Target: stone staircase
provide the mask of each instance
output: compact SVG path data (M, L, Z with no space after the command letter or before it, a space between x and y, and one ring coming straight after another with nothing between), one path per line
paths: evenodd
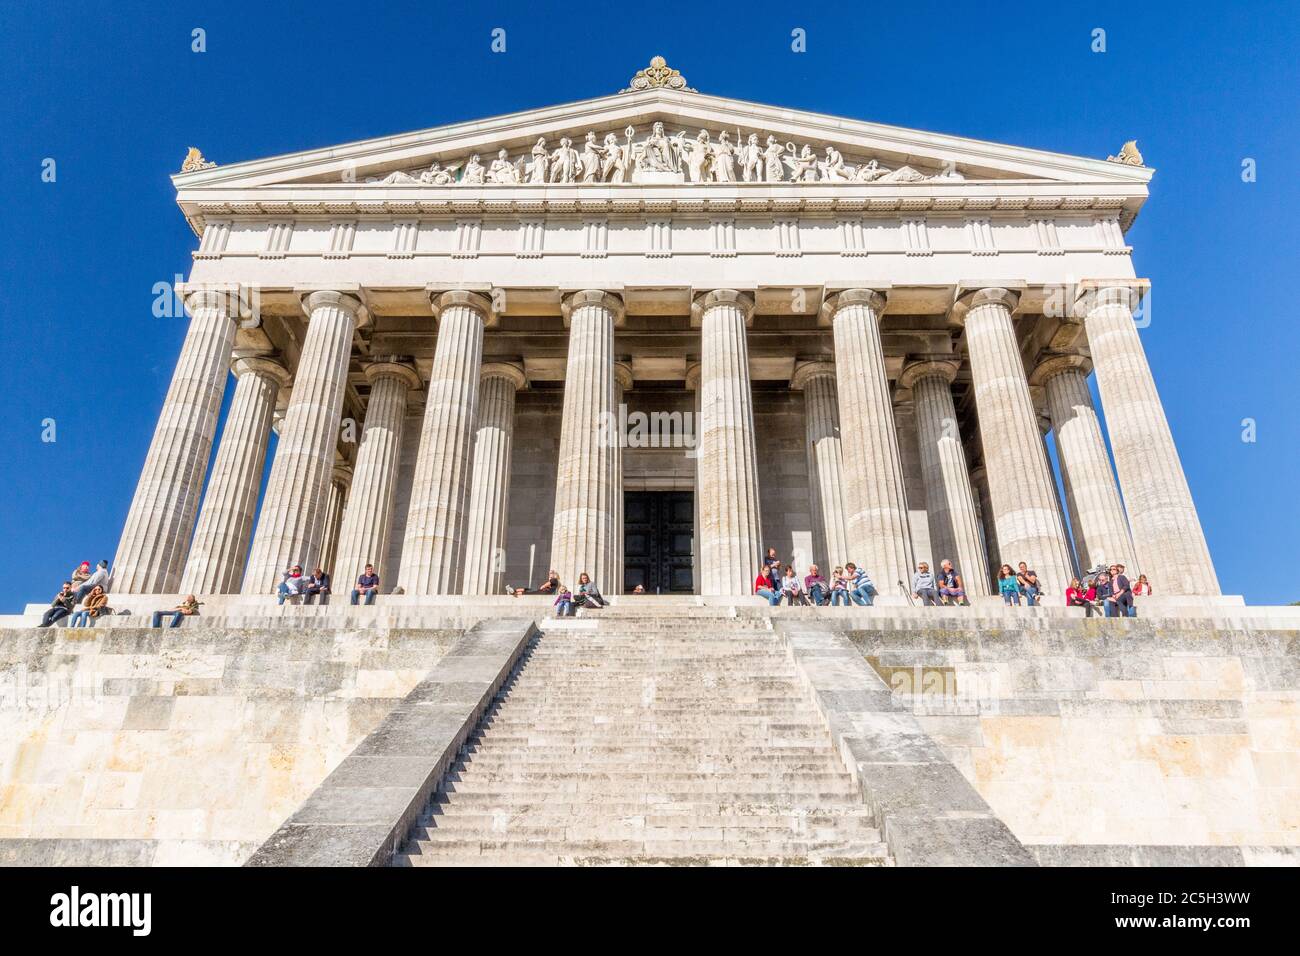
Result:
M549 621L470 739L393 863L419 866L603 864L889 865L891 861L873 820L797 673L787 649L766 618L736 618L723 609L683 608L681 615L650 615L611 608L575 620Z

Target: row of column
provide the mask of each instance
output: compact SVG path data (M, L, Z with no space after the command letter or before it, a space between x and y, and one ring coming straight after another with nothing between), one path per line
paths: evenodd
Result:
M289 371L265 356L239 356L232 367L238 380L201 514L195 518L235 333L225 295L201 290L187 299L192 319L118 549L114 587L123 593L267 593L288 563L331 563L342 582L388 554L399 452L409 396L421 383L411 366L381 358L366 366L371 395L349 493L334 461L354 336L370 319L359 297L321 290L303 298L309 321L259 520L253 529L257 489L277 399L290 382ZM1046 391L1082 563L1103 559L1141 567L1169 593L1218 593L1217 580L1133 321L1131 289L1106 287L1091 298L1082 314L1104 403L1124 426L1113 450L1128 509L1127 520L1087 388L1085 359L1052 355L1031 378ZM403 544L400 583L407 594L494 593L502 588L514 399L525 378L516 364L482 362L483 333L498 320L488 298L452 290L432 299L438 329ZM910 579L913 557L893 406L880 332L883 293L852 288L829 298L821 312L834 337L835 362L801 364L792 385L805 391L813 498L828 555L857 561L887 586ZM622 573L622 466L620 437L611 428L631 374L615 361L614 336L625 315L621 299L607 291L583 290L565 298L563 313L570 331L551 558L566 583L585 570L606 589L620 589ZM742 292L720 288L695 300L691 317L699 329L697 489L700 590L707 594L747 594L762 547L756 447L747 340L754 300ZM991 287L964 294L952 311L966 329L997 553L1032 563L1049 586L1063 586L1072 574L1071 552L1011 319L1016 293ZM950 395L955 362L923 359L905 367L901 384L913 390L933 549L966 569L984 565L972 488Z

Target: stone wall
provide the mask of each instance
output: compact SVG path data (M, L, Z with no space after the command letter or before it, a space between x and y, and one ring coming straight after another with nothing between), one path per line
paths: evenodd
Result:
M894 691L897 704L910 706L923 728L1024 844L1281 847L1300 846L1300 629L1197 621L1005 620L965 626L951 617L926 623L916 619L848 626L851 638Z
M68 862L240 863L286 819L350 751L424 678L461 633L450 629L346 629L321 627L287 630L200 627L163 630L133 629L0 629L0 861Z

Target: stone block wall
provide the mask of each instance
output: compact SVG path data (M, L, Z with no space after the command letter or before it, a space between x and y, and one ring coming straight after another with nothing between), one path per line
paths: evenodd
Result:
M115 861L192 864L242 863L436 664L461 632L456 630L356 630L321 627L287 630L197 627L178 629L0 629L0 862Z
M1300 847L1300 632L1198 621L1138 621L1010 621L981 629L952 620L881 627L851 626L850 637L950 759L1025 845L1080 845Z

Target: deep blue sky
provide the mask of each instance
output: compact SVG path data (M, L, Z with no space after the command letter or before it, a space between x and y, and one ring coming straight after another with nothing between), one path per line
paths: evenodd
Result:
M1300 430L1297 414L1297 211L1300 47L1294 3L880 4L728 4L272 3L43 3L9 0L0 9L0 304L7 350L0 371L7 411L0 419L4 490L0 497L0 611L47 599L77 560L112 557L184 331L183 321L152 318L153 284L187 272L196 241L177 210L169 180L190 144L226 163L607 94L659 52L708 93L1101 158L1134 136L1156 173L1151 197L1129 236L1138 273L1153 280L1152 323L1142 334L1226 592L1260 603L1300 600L1293 564L1300 519L1294 488ZM490 52L491 30L506 29L507 53ZM806 30L807 53L791 52L791 30ZM205 29L207 52L191 53L191 30ZM1107 53L1091 52L1093 28L1105 29ZM1257 183L1241 182L1245 157L1257 161ZM57 422L57 442L41 442L46 417ZM40 181L45 158L57 162L55 183ZM1257 441L1241 441L1245 418L1256 420Z

